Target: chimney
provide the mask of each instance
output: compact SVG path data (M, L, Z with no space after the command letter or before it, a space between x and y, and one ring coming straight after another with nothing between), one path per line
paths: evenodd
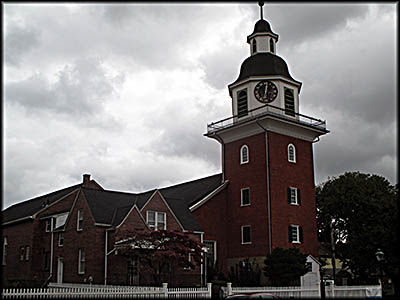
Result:
M92 175L88 174L83 174L83 187L87 187L88 186L90 181L90 176Z

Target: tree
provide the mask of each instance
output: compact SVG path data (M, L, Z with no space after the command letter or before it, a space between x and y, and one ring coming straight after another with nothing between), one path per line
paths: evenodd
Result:
M397 186L392 186L384 177L356 172L347 172L339 177L330 179L316 188L317 213L319 234L319 242L331 242L330 234L332 229L336 253L336 257L343 261L343 267L349 269L356 277L359 283L368 283L372 273L376 273L378 269L375 253L378 248L382 249L386 257L385 269L386 273L391 276L393 281L398 284L398 278L399 252L398 228L399 224L397 200L398 192Z
M146 232L126 233L124 238L116 242L116 248L120 251L122 255L133 256L137 256L141 265L148 270L153 277L153 282L159 286L162 282L162 278L168 275L173 275L176 268L189 269L193 269L196 265L200 265L202 261L202 250L203 244L191 238L189 233L161 230L157 231Z
M263 270L266 277L268 277L271 282L273 286L284 286L299 285L300 281L300 277L307 273L307 267L306 265L307 255L301 253L299 249L294 247L285 249L277 247L271 253L267 254L266 258L264 262L265 266Z

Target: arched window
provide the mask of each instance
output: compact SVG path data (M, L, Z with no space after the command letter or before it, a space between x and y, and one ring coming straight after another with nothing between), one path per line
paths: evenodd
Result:
M247 93L247 89L246 89L239 91L237 95L237 114L238 118L245 116L248 114L248 110Z
M252 46L252 51L254 55L257 51L257 44L255 39L253 39Z
M289 144L288 147L288 161L290 162L294 162L295 164L296 160L296 153L295 146L293 144Z
M270 40L270 49L271 53L274 53L275 52L274 47L274 42L272 38Z
M240 150L240 164L245 164L249 162L249 150L247 145L243 145Z

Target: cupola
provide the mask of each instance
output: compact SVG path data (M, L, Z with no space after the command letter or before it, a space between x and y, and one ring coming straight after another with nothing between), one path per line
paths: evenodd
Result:
M267 21L263 19L263 15L262 10L263 2L259 1L260 9L260 19L255 24L253 33L247 37L247 41L250 45L250 55L254 55L258 53L271 53L276 54L276 45L279 36L271 30L271 26Z

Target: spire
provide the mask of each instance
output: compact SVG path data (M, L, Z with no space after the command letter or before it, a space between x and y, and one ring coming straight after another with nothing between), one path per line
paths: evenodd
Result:
M258 1L258 5L260 6L260 19L263 19L263 8L262 8L264 4L264 1Z

